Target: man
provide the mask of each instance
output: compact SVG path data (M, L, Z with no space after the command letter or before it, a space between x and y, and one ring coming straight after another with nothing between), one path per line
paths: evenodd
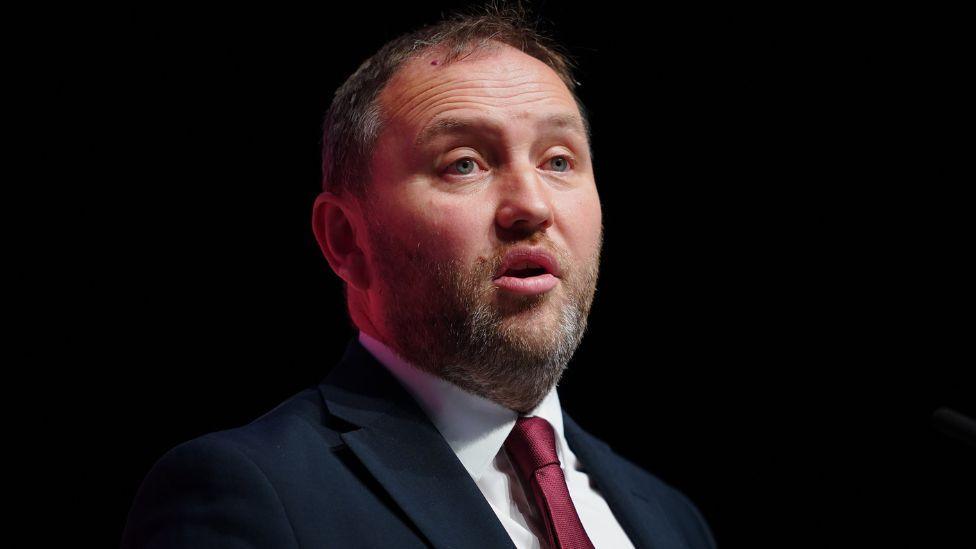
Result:
M324 190L313 206L313 229L329 265L344 282L350 318L359 331L342 360L320 385L303 391L247 426L210 434L177 446L157 462L140 489L123 536L123 547L715 547L711 532L695 506L681 493L616 454L562 412L555 387L583 335L596 286L602 238L601 206L595 183L585 112L576 97L569 63L559 48L524 24L517 13L491 10L480 16L457 15L386 44L338 90L326 119L324 142Z

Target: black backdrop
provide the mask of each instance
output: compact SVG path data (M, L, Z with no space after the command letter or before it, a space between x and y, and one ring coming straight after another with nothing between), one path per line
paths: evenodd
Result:
M635 9L622 4L576 5L552 2L538 5L551 30L579 59L580 95L590 111L597 177L607 229L600 283L587 334L560 388L564 406L582 424L622 453L688 494L700 506L723 547L855 546L860 545L974 546L975 450L932 429L929 415L942 405L976 416L973 386L964 383L972 364L972 203L963 199L964 167L971 159L971 102L954 14L840 7ZM108 542L116 544L135 490L154 461L172 446L204 433L244 424L325 375L351 335L338 282L317 249L310 227L311 204L318 190L320 121L338 84L385 41L460 2L404 7L169 9L61 14L49 25L48 105L57 118L42 130L50 160L59 164L72 226L65 254L72 291L62 321L72 384L95 466L84 475L91 492L112 492L100 517Z

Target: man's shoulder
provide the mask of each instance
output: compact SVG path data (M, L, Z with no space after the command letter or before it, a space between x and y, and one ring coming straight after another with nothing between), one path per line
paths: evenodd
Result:
M330 450L343 444L340 435L344 428L326 413L318 387L313 385L294 394L247 424L204 434L183 442L172 449L169 453L205 453L214 449L233 450L265 469L285 468L294 467L296 457Z
M693 540L692 547L707 547L712 548L716 546L712 531L700 510L683 491L645 468L615 449L608 443L578 426L571 418L570 420L587 443L598 450L596 454L610 466L615 475L615 481L626 486L629 492L646 504L647 508L653 510L657 509L666 514L671 524L680 532L684 539ZM584 470L588 466L584 463Z
M334 450L343 445L341 437L343 427L327 416L318 388L313 386L296 393L249 423L235 427L206 433L184 441L170 448L155 462L147 476L146 482L154 478L189 478L211 474L216 471L236 471L237 481L246 477L277 487L301 475L309 475L316 471L325 473L333 461Z
M683 533L690 539L708 540L703 546L714 547L715 543L712 532L700 510L691 499L680 489L622 455L611 450L622 465L629 473L629 477L634 482L632 492L638 497L649 503L656 502L665 510Z
M233 546L232 539L254 540L258 546L290 547L296 544L294 529L297 509L302 509L309 500L303 489L319 478L330 478L340 465L332 450L341 443L340 431L324 419L325 413L317 387L310 387L295 394L248 424L204 434L175 445L155 462L141 484L131 508L123 537L123 547L158 546ZM221 530L213 530L215 524L223 525ZM320 492L326 498L329 489Z

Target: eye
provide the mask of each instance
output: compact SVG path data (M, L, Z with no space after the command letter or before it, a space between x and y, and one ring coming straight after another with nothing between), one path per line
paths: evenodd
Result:
M450 163L445 171L450 175L454 175L467 176L473 174L479 167L477 161L471 157L462 157Z
M568 156L561 155L551 158L549 161L550 165L558 172L564 172L569 171L571 167L572 167Z
M477 165L472 158L462 158L452 163L452 166L457 167L458 172L462 175L467 175L473 172Z

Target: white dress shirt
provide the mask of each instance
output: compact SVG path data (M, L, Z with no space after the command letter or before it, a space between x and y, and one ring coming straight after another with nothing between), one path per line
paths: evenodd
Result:
M361 331L358 339L368 351L396 377L423 409L450 446L481 491L518 549L540 549L549 547L544 522L531 497L525 493L503 446L517 419L518 413L477 395L472 394L441 378L423 371L409 363L380 341ZM556 434L557 454L567 482L568 490L589 538L597 548L633 548L633 545L565 440L562 413L557 391L554 387L540 404L527 415L543 417L552 425Z

